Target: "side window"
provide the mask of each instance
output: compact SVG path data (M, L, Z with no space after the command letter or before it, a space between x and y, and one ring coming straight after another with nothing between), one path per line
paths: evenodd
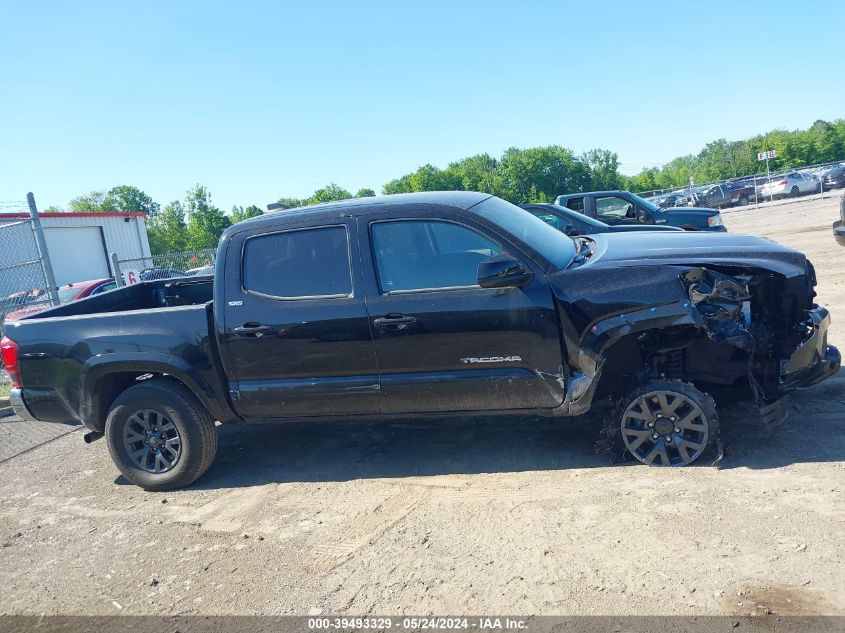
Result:
M347 232L344 226L288 231L248 238L245 243L242 268L244 290L275 298L287 299L309 297L345 297L352 294L351 274Z
M562 218L544 209L528 207L526 210L546 223L558 230L563 230L567 224Z
M566 207L574 211L583 212L584 208L584 197L578 197L576 198L571 198L566 202Z
M622 198L614 196L596 197L596 216L600 219L608 219L617 220L634 217L634 205L628 201Z
M100 286L94 290L91 294L93 295L102 293L110 291L116 288L116 282L109 282Z
M477 282L477 268L480 261L501 252L500 246L472 229L446 221L412 220L398 220L371 223L371 236L379 283L383 292L389 292L475 286Z

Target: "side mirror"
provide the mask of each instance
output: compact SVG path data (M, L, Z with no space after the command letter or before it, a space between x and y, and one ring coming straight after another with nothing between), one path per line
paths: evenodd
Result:
M561 230L564 234L568 236L573 237L579 236L583 234L581 230L577 226L573 225L565 225Z
M518 287L525 285L533 278L533 273L519 260L509 255L503 254L485 259L478 264L477 275L477 283L484 288L495 288Z

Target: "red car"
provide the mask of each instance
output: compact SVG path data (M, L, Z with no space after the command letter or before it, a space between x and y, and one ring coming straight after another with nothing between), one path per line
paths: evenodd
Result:
M97 294L99 294L116 288L116 284L113 278L101 279L76 282L62 286L58 288L58 297L60 304L64 304ZM49 308L49 305L40 304L33 306L27 306L15 311L9 313L5 316L4 321L11 321Z

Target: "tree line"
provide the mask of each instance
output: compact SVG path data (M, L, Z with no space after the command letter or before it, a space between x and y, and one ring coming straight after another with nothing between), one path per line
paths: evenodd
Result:
M462 190L488 192L515 203L548 202L559 194L593 190L618 189L645 192L688 185L691 179L700 184L762 172L757 153L775 149L777 156L769 162L772 170L782 170L845 159L845 119L830 122L818 120L807 130L776 130L741 141L717 140L707 144L698 154L677 157L661 167L648 168L631 177L620 173L618 154L607 149L594 149L579 155L559 145L523 149L509 148L498 159L485 153L461 159L441 168L426 163L411 173L390 181L381 188L383 194L441 190ZM223 231L232 224L264 213L258 205L234 206L228 214L213 205L210 192L205 186L197 184L186 192L184 199L171 202L162 207L143 191L133 186L121 185L106 191L95 191L72 199L66 210L72 212L115 212L142 211L146 214L150 246L153 254L214 248ZM280 197L278 203L290 208L357 197L375 196L374 189L364 188L353 193L332 182L306 198ZM53 206L46 211L63 211Z

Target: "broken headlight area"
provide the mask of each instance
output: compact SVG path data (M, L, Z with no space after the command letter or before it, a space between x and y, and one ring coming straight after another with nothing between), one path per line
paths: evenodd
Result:
M702 317L709 337L716 341L725 343L750 352L754 349L754 340L750 330L751 313L750 304L752 293L749 287L752 277L747 275L741 276L732 276L704 268L696 268L685 272L683 277L691 304L695 307Z

